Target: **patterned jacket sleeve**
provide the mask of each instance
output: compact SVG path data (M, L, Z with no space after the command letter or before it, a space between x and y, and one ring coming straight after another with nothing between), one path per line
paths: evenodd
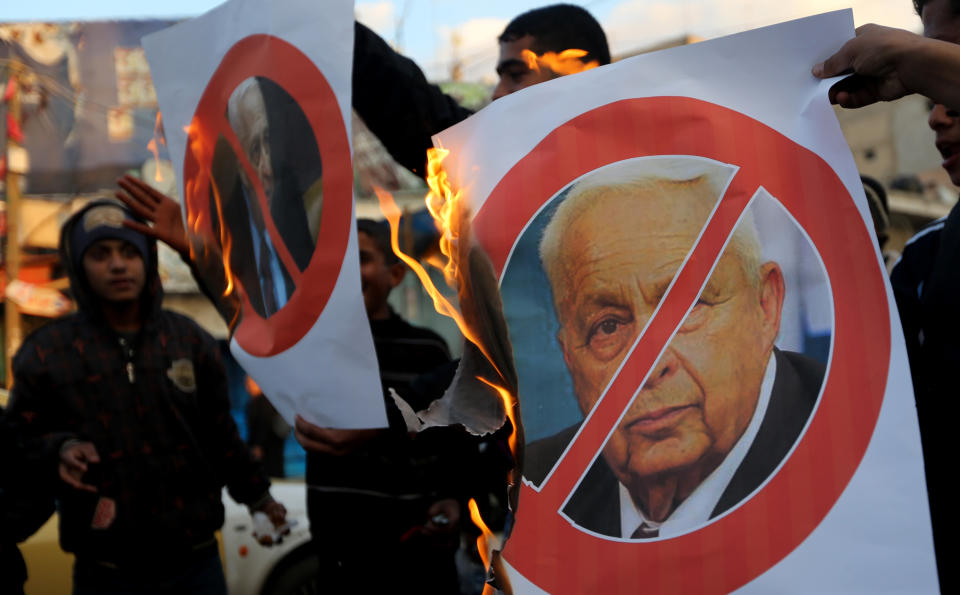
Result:
M196 365L198 389L198 401L202 432L197 432L197 437L205 451L211 466L225 484L232 498L239 503L253 505L268 494L270 483L258 463L253 460L239 433L230 411L230 405L226 372L218 347L212 337L197 329L201 336Z
M42 360L43 344L33 336L24 343L13 359L14 386L11 392L7 417L7 426L10 432L14 433L24 449L26 464L36 469L40 478L48 485L55 485L59 460L59 449L66 440L84 438L72 432L62 431L63 424L58 422L62 409L56 401L58 396L46 380L49 376L49 371Z

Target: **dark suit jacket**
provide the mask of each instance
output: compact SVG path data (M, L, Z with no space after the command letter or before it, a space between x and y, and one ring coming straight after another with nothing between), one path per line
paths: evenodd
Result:
M239 280L254 310L264 317L273 313L267 313L263 293L268 290L261 281L255 256L254 242L259 242L261 238L252 234L250 228L250 213L244 188L238 173L238 161L226 141L221 138L218 142L212 167L212 176L222 203L223 218L231 238L230 264L232 272ZM305 211L301 202L271 214L279 232L286 243L291 255L301 271L305 269L312 255L314 247L307 228ZM214 235L219 238L221 233L220 222L217 216L216 195L211 187L210 213L213 220ZM281 266L287 295L291 295L295 288L290 273ZM265 229L260 233L267 233Z
M825 370L824 365L800 354L775 350L777 369L768 408L754 441L711 514L712 519L736 505L756 489L776 468L792 447L806 423L818 396ZM601 455L596 461L564 509L564 513L581 527L604 535L620 537L620 510L618 481ZM579 428L579 423L552 436L527 444L524 472L526 478L538 485L542 482Z

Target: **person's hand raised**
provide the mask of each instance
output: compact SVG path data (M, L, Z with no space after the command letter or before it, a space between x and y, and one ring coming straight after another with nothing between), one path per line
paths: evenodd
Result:
M151 226L128 220L124 220L124 225L136 231L165 243L180 254L185 260L189 258L189 246L182 217L180 204L170 197L160 192L141 180L130 175L126 175L116 181L121 190L116 191L115 196L120 200L138 216L153 224Z

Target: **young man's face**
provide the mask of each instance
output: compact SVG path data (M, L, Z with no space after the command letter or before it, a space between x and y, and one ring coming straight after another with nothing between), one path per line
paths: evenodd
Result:
M133 244L120 239L102 239L93 243L84 253L82 261L84 272L92 291L101 299L109 303L125 303L139 298L145 286L146 279L144 262L139 251Z
M948 173L953 183L960 186L960 112L947 109L944 105L935 104L932 109L927 124L936 132L936 146L943 158L942 166ZM922 12L924 36L960 45L960 16L953 13L950 0L933 0L925 5Z
M374 320L383 319L389 317L389 310L387 300L390 293L402 280L405 270L402 265L398 264L391 265L387 264L385 256L373 238L361 231L358 235L358 241L360 257L361 286L366 309L369 319Z
M512 93L531 86L557 77L556 73L546 66L541 66L539 70L531 69L523 55L524 50L531 50L536 38L530 35L526 35L515 40L500 42L500 53L497 68L499 81L493 92L492 99L495 100Z

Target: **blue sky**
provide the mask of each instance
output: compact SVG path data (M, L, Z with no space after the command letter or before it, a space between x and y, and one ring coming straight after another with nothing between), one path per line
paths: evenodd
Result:
M642 48L684 34L710 38L836 9L853 7L857 24L872 22L918 30L920 20L913 14L910 0L782 0L775 2L760 0L586 0L579 3L592 12L606 29L614 54ZM466 78L491 81L496 54L495 38L509 19L526 10L549 3L549 0L375 0L357 2L357 16L419 63L431 78L444 79L455 53L462 61ZM221 3L213 0L165 0L154 2L110 0L30 0L5 0L0 12L0 22L31 20L82 20L195 16ZM453 37L459 38L458 49L453 49Z

